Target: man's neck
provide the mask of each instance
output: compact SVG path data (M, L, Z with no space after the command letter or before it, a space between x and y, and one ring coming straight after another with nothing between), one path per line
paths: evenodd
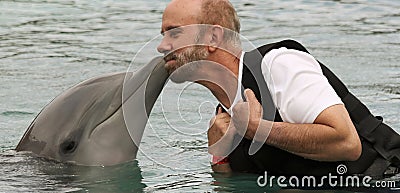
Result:
M230 54L226 52L222 52L219 56L215 55L217 57L211 58L217 63L222 66L226 69L223 73L219 72L210 72L212 77L215 77L215 80L211 81L198 81L198 83L208 88L221 104L228 108L230 108L236 96L238 84L239 67L240 59L242 51L240 50L234 55Z

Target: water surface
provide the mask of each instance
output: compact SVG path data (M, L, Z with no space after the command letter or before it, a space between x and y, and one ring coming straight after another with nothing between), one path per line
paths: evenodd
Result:
M79 82L94 76L112 72L126 71L134 57L145 43L159 35L162 12L167 2L163 0L140 1L55 1L35 0L31 1L19 0L15 1L3 0L0 4L0 169L0 192L70 192L74 191L113 192L141 191L190 192L218 191L222 192L281 191L277 188L261 189L256 184L256 175L241 175L229 177L217 176L212 173L208 163L206 130L216 102L207 90L196 85L176 85L170 84L156 104L143 139L137 161L113 167L81 167L55 163L11 151L16 145L30 123L41 109L52 99L64 90ZM400 1L386 0L306 0L264 1L232 0L242 21L242 35L250 40L256 46L288 38L295 39L303 43L313 55L332 69L371 110L374 114L384 116L385 122L400 132L399 110L400 104ZM138 54L132 68L137 68L153 56L148 53Z

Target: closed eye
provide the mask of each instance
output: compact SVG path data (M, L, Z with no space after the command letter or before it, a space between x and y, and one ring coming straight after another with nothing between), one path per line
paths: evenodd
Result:
M166 28L167 30L168 31L163 31L160 33L164 36L167 35L168 37L175 38L179 37L179 33L180 35L183 31L183 29L178 26L170 26Z

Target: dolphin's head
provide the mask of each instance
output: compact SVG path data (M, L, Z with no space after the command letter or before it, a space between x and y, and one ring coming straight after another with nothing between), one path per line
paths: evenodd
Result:
M135 116L144 117L135 122L134 126L144 129L149 114L167 79L168 75L163 66L162 60L158 57L135 73L121 73L102 76L85 81L69 89L57 97L41 111L31 124L16 148L17 151L29 151L39 156L63 162L67 162L82 165L113 165L129 161L135 159L138 148L134 142L126 124L123 111L123 103L125 106L125 99L123 100L122 93L124 93L126 99L130 100L129 104L136 108Z

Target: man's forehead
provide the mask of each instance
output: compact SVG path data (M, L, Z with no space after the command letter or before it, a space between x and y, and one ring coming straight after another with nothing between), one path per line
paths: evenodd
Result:
M165 10L163 15L162 26L162 31L167 31L172 28L182 26L194 24L198 24L198 18L201 12L201 0L175 0L168 4L168 5Z

